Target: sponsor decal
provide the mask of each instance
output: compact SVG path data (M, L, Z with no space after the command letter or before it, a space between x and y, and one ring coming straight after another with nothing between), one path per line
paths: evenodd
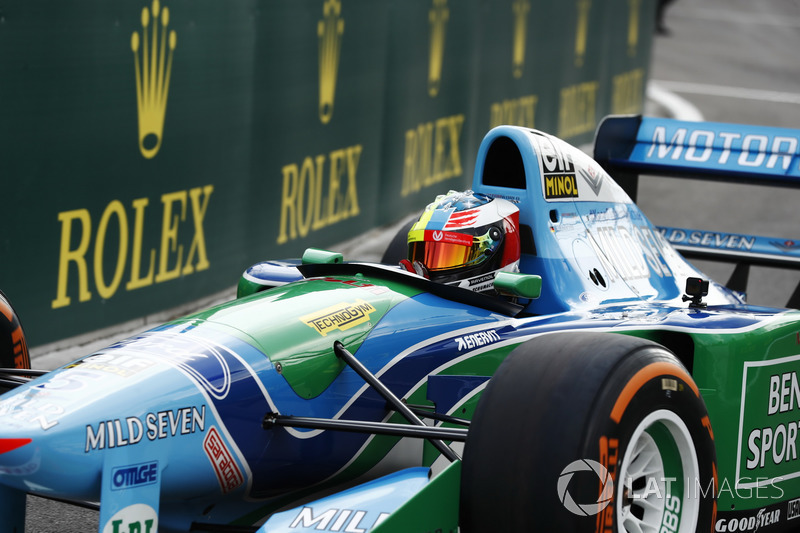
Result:
M700 231L686 231L676 228L659 228L659 230L670 243L678 245L682 244L689 245L712 247L722 249L751 250L755 244L755 237L745 235Z
M577 6L578 16L576 21L575 54L575 67L583 67L586 52L589 21L589 14L591 7L591 0L577 0Z
M199 409L195 406L149 413L142 417L133 416L122 419L116 419L98 422L97 426L91 425L86 425L86 432L85 453L95 450L115 448L131 445L135 445L144 440L153 441L205 431L205 405L201 405Z
M768 526L776 524L780 521L781 511L778 509L773 510L759 509L755 516L727 519L722 517L716 521L715 527L715 531L719 533L742 532L755 533L763 526Z
M737 470L737 487L757 486L800 477L800 463L798 456L797 436L800 431L800 382L797 369L800 354L769 361L745 362L743 372ZM767 483L750 480L766 479Z
M594 166L591 165L585 169L581 169L579 173L584 180L591 188L595 195L599 195L603 182L604 175L602 172L598 172Z
M457 282L453 282L450 284L476 292L481 292L493 289L494 285L495 274L493 273L486 274Z
M289 526L290 530L298 528L325 531L361 533L372 530L387 518L391 513L381 513L373 524L363 520L368 515L367 511L335 508L328 509L315 515L313 507L304 506L298 513L296 517Z
M166 6L161 7L159 0L153 0L151 7L143 7L141 17L142 33L134 32L131 37L131 46L134 56L138 116L139 149L143 157L150 159L157 154L161 146L174 51L177 43L177 36L174 30L167 31L170 19L170 12Z
M445 44L446 28L449 17L449 9L447 6L447 0L433 0L433 5L429 12L428 18L431 26L430 37L428 78L428 91L430 98L437 97L440 86Z
M344 26L344 20L341 16L342 6L340 0L326 0L323 5L323 19L318 21L317 31L319 42L319 115L321 123L326 124L332 119L336 86Z
M365 289L373 294L378 295L384 294L390 290L388 287L375 285L366 281L355 279L342 279L330 277L325 277L322 281L336 283L341 283L353 287Z
M611 485L610 497L602 508L596 507L597 511L596 526L596 533L604 533L613 531L615 515L614 507L607 505L612 502L614 497L613 488L613 483L616 479L619 456L619 440L614 438L610 439L603 435L599 440L599 463L608 473L610 480L604 478L599 476L598 502L606 502L604 495L607 486Z
M561 174L557 175L545 175L545 196L547 199L562 198L575 198L579 196L577 182L574 174Z
M210 265L206 246L204 222L214 187L210 185L161 194L161 233L157 246L148 247L149 238L143 230L151 224L147 215L151 199L147 197L133 199L129 210L120 200L111 200L97 220L97 212L91 213L86 207L57 213L61 228L56 296L51 302L51 309L71 306L75 295L81 303L93 298L92 285L99 296L105 300L110 299L120 290L130 291L169 281L208 269ZM116 253L113 273L109 273L97 259L113 253L106 254L107 243ZM77 274L77 281L69 282L70 273ZM127 282L123 283L126 272L129 276ZM119 246L112 244L118 240Z
M687 162L691 164L702 163L710 163L736 170L758 170L773 174L789 172L793 157L798 153L798 138L786 135L780 128L762 128L756 133L716 131L709 129L690 129L686 127L679 127L668 133L667 126L656 126L653 131L650 145L643 157L647 160L669 160L679 163Z
M4 424L22 427L29 425L37 425L45 431L57 425L61 416L66 412L65 406L59 404L58 400L52 398L46 393L38 389L33 389L25 395L15 395L0 403L0 416L3 417Z
M662 234L647 226L625 226L621 224L605 225L591 225L589 244L594 250L603 267L603 271L610 282L615 282L620 277L626 281L649 278L653 273L660 278L674 276L669 266L682 264L673 249L666 241Z
M158 461L117 467L112 470L111 481L111 490L120 490L149 485L157 483L159 474L158 467Z
M533 129L536 127L535 120L538 101L538 96L534 94L512 99L506 99L499 102L495 102L490 105L490 128L507 124L512 124Z
M796 499L788 502L787 505L787 520L791 520L800 517L800 499Z
M468 335L456 338L457 348L460 351L488 345L501 340L500 335L493 329L483 331Z
M782 251L787 253L794 252L800 250L800 243L796 242L792 240L787 240L782 242L776 241L770 241L770 244Z
M351 328L369 321L371 314L377 310L369 303L361 299L358 299L354 302L337 304L317 312L303 316L299 319L304 323L318 332L320 335L325 336L333 330L345 331Z
M575 173L575 166L570 151L556 143L553 139L545 136L536 136L538 151L541 167L545 199L556 199L575 198L579 196L578 186Z
M67 366L66 368L73 368L80 367L81 370L92 370L115 375L122 377L129 377L149 368L153 367L157 363L148 359L124 354L108 353L102 353L91 355L81 360Z
M431 230L424 230L424 240L426 241L441 242L451 244L456 244L464 246L471 247L473 243L473 236L455 232Z
M356 216L360 214L357 179L357 174L363 150L362 144L356 144L329 152L305 157L301 163L290 163L282 167L282 187L280 217L277 244L282 244L300 238L304 238L309 234Z
M557 134L559 138L566 139L582 134L595 131L597 123L597 106L599 86L598 81L587 81L561 89L560 93L559 112Z
M219 400L225 399L230 391L231 385L231 375L230 362L236 360L236 354L224 345L191 334L185 331L172 332L167 330L144 334L140 336L126 339L116 343L105 349L103 354L112 353L145 357L157 363L167 364L178 370L213 398Z
M209 430L203 442L203 448L213 467L223 493L226 494L236 489L244 483L244 478L235 460L217 430L213 425Z
M406 197L423 189L444 181L462 176L463 172L461 153L461 135L465 118L464 114L457 114L418 124L415 128L407 130L405 134L405 149L401 196Z
M644 69L638 68L614 76L612 79L612 99L611 108L613 114L633 114L640 113L644 105L643 97L645 94L645 78ZM638 2L640 0L634 0L630 3Z
M112 516L103 528L102 533L156 533L158 530L158 517L156 511L151 507L142 503L129 506L124 508Z
M513 18L514 16L513 31L512 64L512 71L514 78L518 79L522 77L525 60L525 51L527 38L528 14L531 9L531 4L530 0L515 0L512 4ZM516 122L502 122L510 124L523 125Z

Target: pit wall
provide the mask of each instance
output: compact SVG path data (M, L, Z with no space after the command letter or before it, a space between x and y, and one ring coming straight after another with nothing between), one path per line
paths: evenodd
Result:
M259 260L299 256L306 247L337 243L419 210L437 194L469 185L480 139L493 125L514 124L550 131L577 145L591 141L597 123L605 114L642 112L652 41L655 2L644 0L309 0L213 2L204 0L74 1L19 0L4 3L0 16L0 97L3 191L0 286L18 310L31 346L44 345L197 300L232 286L247 266Z

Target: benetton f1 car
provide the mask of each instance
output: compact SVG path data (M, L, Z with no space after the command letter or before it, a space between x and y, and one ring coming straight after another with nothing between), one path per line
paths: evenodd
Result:
M797 268L798 248L772 246L767 238L743 235L689 239L674 246L666 239L680 228L655 228L626 194L641 173L790 185L798 182L800 131L626 116L606 118L598 128L594 159L550 134L507 125L490 130L479 147L472 190L513 202L519 207L520 273L498 273L492 296L434 282L396 266L406 253L403 231L379 264L344 261L341 254L310 249L301 260L261 262L244 271L235 300L137 334L40 377L30 370L6 370L4 381L12 389L0 397L0 531L23 531L27 493L97 507L100 532L205 531L311 532L556 531L606 532L785 531L800 523L800 381L800 313L746 305L742 282L750 265L766 264ZM727 286L708 279L683 257L721 258L738 264ZM8 366L25 366L24 342L12 309L4 302L0 308L8 323ZM732 240L749 244L733 253L724 245Z

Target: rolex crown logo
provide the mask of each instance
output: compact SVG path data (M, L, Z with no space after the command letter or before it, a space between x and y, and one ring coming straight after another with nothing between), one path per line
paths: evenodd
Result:
M429 13L429 21L431 26L429 58L428 91L430 96L433 97L437 96L441 81L441 73L442 69L445 38L446 23L449 18L449 10L447 7L447 0L433 0L433 6Z
M525 51L527 27L527 15L531 8L530 0L514 0L512 7L514 17L513 34L512 71L514 78L519 78L522 76L525 58Z
M318 21L319 55L319 113L321 122L326 125L332 118L338 69L341 47L341 41L344 29L344 21L341 17L341 2L337 0L325 0L323 7L323 20Z
M579 67L583 65L586 50L588 29L589 13L591 6L591 0L578 0L578 16L576 32L575 47L575 65Z
M639 16L641 0L628 0L629 4L628 31L627 41L628 45L628 55L631 57L635 57L638 45L639 27Z
M151 8L144 7L141 15L142 33L133 32L131 39L131 46L134 56L137 100L139 144L140 151L145 158L153 158L160 149L163 132L173 55L177 39L175 30L167 32L169 21L169 8L161 7L159 0L153 0Z

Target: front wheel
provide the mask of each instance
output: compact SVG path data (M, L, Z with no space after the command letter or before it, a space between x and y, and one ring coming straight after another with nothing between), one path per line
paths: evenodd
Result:
M676 357L659 344L619 334L570 332L540 336L516 348L499 368L485 390L477 408L465 448L461 492L461 523L463 532L493 531L626 532L691 533L711 530L716 516L716 472L714 443L708 416L697 386Z
M14 309L4 294L0 290L0 368L30 369L30 359L27 344L19 318Z

